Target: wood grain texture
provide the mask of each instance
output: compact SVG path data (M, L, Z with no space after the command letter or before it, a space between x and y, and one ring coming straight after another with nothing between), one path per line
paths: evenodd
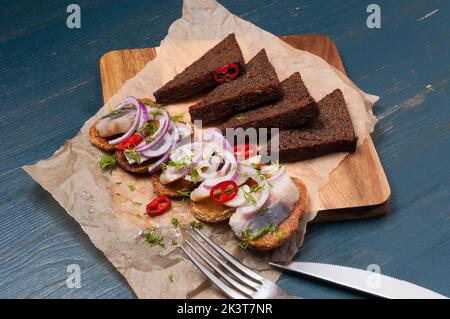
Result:
M320 192L322 204L321 209L313 222L325 222L374 217L386 212L391 192L386 176L377 154L371 138L367 138L356 153L347 156L330 176L330 181ZM102 80L104 102L117 92L124 82L133 76L143 68L145 64L156 57L156 52L154 48L114 51L106 53L100 60L100 72ZM335 44L329 37L322 35L308 34L310 35L292 35L280 37L286 42L295 48L305 50L321 57L342 72L346 73L344 67Z
M347 72L359 87L382 97L373 110L380 119L372 136L390 183L393 195L389 205L389 214L373 219L309 225L304 244L297 256L297 260L333 263L365 268L370 264L379 264L383 273L407 280L450 296L450 134L450 80L449 65L450 39L448 25L450 18L450 1L405 1L378 0L382 13L382 29L371 30L366 27L368 1L316 0L220 0L222 4L235 14L274 34L320 33L330 36L338 47ZM0 7L0 16L9 23L0 23L1 56L0 61L0 133L1 139L0 158L0 298L133 298L134 294L120 274L93 245L77 224L52 197L31 179L20 167L48 157L68 139L75 136L84 122L96 113L103 102L98 62L103 53L118 49L156 47L165 36L171 23L181 16L181 0L152 1L148 0L78 0L82 13L82 28L78 30L66 29L66 2L58 0L35 1L19 0L5 0ZM288 292L306 298L362 298L359 294L286 272L277 282ZM81 265L81 289L69 289L65 283L67 276L66 267L73 263Z

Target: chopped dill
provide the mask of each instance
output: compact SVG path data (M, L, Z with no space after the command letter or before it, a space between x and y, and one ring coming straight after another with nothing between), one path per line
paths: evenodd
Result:
M117 166L115 153L114 155L103 155L100 160L99 163L99 167L103 170L110 170L116 167Z
M187 189L183 190L181 190L177 191L177 195L183 200L190 199L190 196L192 191Z
M192 221L191 220L190 225L193 229L201 229L203 227L202 223L201 223L197 221Z
M170 119L175 122L181 122L184 118L185 113L181 113L179 114L175 114L170 116Z
M275 232L277 227L273 224L269 224L261 229L257 233L253 234L252 235L253 231L252 229L245 230L247 231L242 232L242 238L243 238L239 245L241 248L246 249L251 246L250 242L257 239L263 235L266 234L270 234Z
M179 225L179 220L176 218L174 216L171 220L171 223L176 229Z
M174 282L173 275L173 273L170 273L168 276L168 278L170 282Z
M136 134L143 135L141 136L146 136L155 134L158 129L159 128L155 125L149 122L147 122L136 130Z
M128 185L129 190L131 191L135 191L136 190L136 186L132 185Z
M168 243L172 246L174 246L178 245L178 244L177 240L173 239Z
M138 207L142 206L142 203L135 201L134 201L130 199L130 201L134 206Z
M149 232L151 233L146 233L143 235L148 243L153 246L157 245L164 246L164 237L158 235L153 232Z
M144 105L152 107L161 107L161 104L159 104L153 101L149 100L145 100L144 103Z
M141 165L141 159L136 150L136 149L133 148L126 151L126 156L130 159L131 159L139 165Z

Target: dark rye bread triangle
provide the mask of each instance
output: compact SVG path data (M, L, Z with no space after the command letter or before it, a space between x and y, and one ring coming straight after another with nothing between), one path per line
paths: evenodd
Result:
M154 95L157 103L164 104L172 103L195 95L205 90L215 88L219 83L214 80L214 72L218 69L228 64L237 64L242 74L245 70L245 63L241 51L234 34L230 34L196 61L155 92Z
M250 128L288 128L301 125L318 116L319 111L316 103L310 94L303 81L299 72L295 72L288 78L281 82L281 87L283 91L283 98L278 102L262 106L258 108L242 113L236 115L219 126L220 130L225 133L226 128L241 128L245 129Z
M280 100L283 94L280 84L274 69L270 63L264 48L249 61L246 67L246 73L235 80L220 85L211 92L198 103L190 107L189 111L191 116L192 120L202 120L203 124L212 122L219 119L230 117L238 113L252 108L262 104Z
M282 162L295 162L312 158L335 152L354 152L356 149L357 140L352 123L343 94L338 88L318 102L318 106L320 114L312 123L303 128L299 129L281 130L279 136L279 160Z

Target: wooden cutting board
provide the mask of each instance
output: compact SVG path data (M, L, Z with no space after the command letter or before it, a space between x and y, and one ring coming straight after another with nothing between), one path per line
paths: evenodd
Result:
M387 210L387 206L391 193L387 179L371 138L369 136L354 154L349 154L331 174L330 181L320 192L322 206L314 222L323 222L366 218L384 214ZM106 101L115 94L125 81L131 78L145 66L148 62L156 57L156 52L154 48L115 51L107 52L100 60L100 68L104 101ZM329 37L321 35L289 35L280 38L295 48L305 50L321 57L339 70L345 73L343 64L335 44Z

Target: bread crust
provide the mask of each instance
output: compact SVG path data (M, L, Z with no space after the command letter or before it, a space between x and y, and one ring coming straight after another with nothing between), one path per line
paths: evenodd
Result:
M205 222L213 223L217 223L228 219L234 213L236 209L212 202L209 198L198 202L190 201L189 203L191 210L192 214L198 219Z
M248 247L257 250L271 250L278 247L282 245L289 240L289 239L295 232L298 229L300 220L303 214L306 210L308 206L307 190L305 184L300 180L295 178L291 178L298 189L300 197L293 210L290 216L280 224L278 226L275 232L266 234L254 240L248 242ZM280 237L280 233L284 235Z
M129 165L128 161L125 156L123 151L119 150L116 150L115 155L116 153L116 162L118 166L127 171L133 173L139 174L143 174L148 173L149 168L152 164L152 162L143 162L145 163L140 165L136 163L130 164Z
M159 174L154 174L151 176L151 180L154 187L154 191L160 196L166 196L173 199L177 199L181 198L179 191L190 190L193 188L195 184L191 182L187 181L183 179L179 179L173 182L166 185L162 185L160 181Z
M111 144L109 144L109 140L100 136L98 131L96 127L98 120L91 126L91 127L89 131L89 137L91 144L104 151L111 152L116 150L118 146Z

